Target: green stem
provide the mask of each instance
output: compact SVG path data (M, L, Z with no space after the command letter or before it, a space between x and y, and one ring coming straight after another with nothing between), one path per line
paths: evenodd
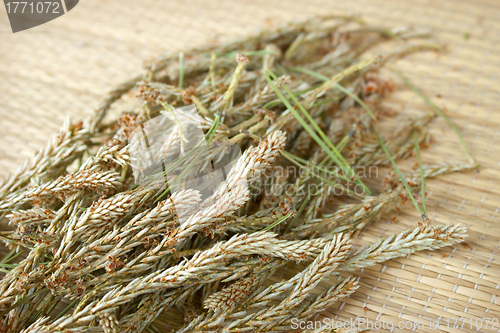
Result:
M339 187L346 190L346 192L350 194L358 197L362 199L366 198L365 197L361 195L360 195L353 191L347 188L345 188L340 184L338 184L318 175L314 173L311 173L308 168L302 165L289 156L285 156L284 151L282 151L282 155L298 167L303 169L309 173L314 177L315 177L329 185L333 187ZM319 169L326 172L331 173L323 169ZM333 175L337 175L338 174L332 173Z
M184 54L185 53L181 52L179 54L179 78L178 83L179 89L182 89L183 85L184 77ZM181 99L181 96L178 96L178 99Z
M78 298L77 298L67 305L54 319L54 321L60 318L66 314L79 300Z
M449 118L449 117L444 114L442 110L429 99L415 86L399 71L396 70L396 72L403 80L407 86L411 88L414 92L422 98L428 106L432 108L438 115L445 119L449 126L455 131L459 138L465 150L470 163L473 164L475 163L473 158L459 130L458 129Z
M293 154L286 151L282 151L282 155L287 159L291 161L291 160L295 160L303 164L308 167L312 167L312 168L342 179L346 181L350 181L350 179L335 172L327 170L327 169L320 166L317 166L308 161L301 158Z
M5 310L1 312L0 313L0 317L2 317L6 314L12 310L25 303L34 298L42 293L47 292L48 292L48 289L47 288L43 288L29 295L22 298L13 304Z
M212 89L215 93L216 89L217 91L216 86L215 73L216 57L216 53L212 51L211 56L209 71L209 75L212 87Z
M310 200L310 193L308 193L306 198L305 198L296 214L288 226L285 232L286 233L288 233L291 229L295 223L296 221L302 213L305 208L307 204Z
M11 260L10 258L15 254L16 250L14 250L16 249L12 250L5 255L0 262L0 264L6 263L7 262Z
M220 120L220 114L217 114L213 125L207 134L208 136L208 140L206 140L206 146L203 146L199 151L194 158L176 179L173 183L169 185L167 189L154 201L157 202L167 195L172 188L181 181L184 176L190 171L194 164L198 161L202 154L208 150L208 146L212 140L215 133Z
M262 106L262 108L269 109L273 108L281 104L283 104L283 102L280 98L273 100L268 102ZM301 95L309 92L313 90L318 88L320 86L314 86L306 89L300 90L295 93L297 95Z
M421 180L421 184L422 202L424 214L428 215L427 214L426 206L425 193L425 177L421 160L420 151L419 151L417 134L415 130L414 135L414 143L417 157L419 165Z
M155 326L152 322L149 327L155 332L157 333L161 333Z
M59 299L55 302L54 303L50 308L51 309L47 309L49 310L44 313L45 314L51 315L50 314L59 303L60 303L61 299L61 298Z
M262 232L267 231L275 227L283 222L289 218L293 213L290 213L285 216L279 219L270 225L261 230Z
M334 83L333 86L355 100L358 103L362 106L372 119L376 120L376 118L372 111L368 108L368 107L357 95L353 93L349 90L342 86L338 83ZM327 77L321 74L311 70L304 68L292 68L291 71L299 72L302 73L307 74L323 81L327 82L331 80Z
M279 98L283 100L283 102L287 108L302 126L324 150L340 168L350 176L357 184L363 188L364 192L370 195L371 191L359 178L333 144L323 132L309 114L285 85L282 86L299 108L306 118L313 126L321 137L320 139L318 136L306 122L302 118L290 103L278 89L267 74L265 77L268 82ZM278 78L268 69L268 73L276 79Z
M394 168L399 175L415 207L421 216L423 214L415 199L411 190L405 178L397 166L392 156L388 150L381 137L377 130L373 127L373 129L383 150L389 159Z

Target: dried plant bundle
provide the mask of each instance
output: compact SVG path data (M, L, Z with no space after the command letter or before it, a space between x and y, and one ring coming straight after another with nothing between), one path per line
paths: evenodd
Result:
M433 144L428 129L436 114L444 117L455 130L453 123L404 77L404 81L434 109L402 123L391 135L379 135L391 115L382 102L396 87L383 71L384 65L410 53L439 50L439 46L422 39L429 33L413 28L359 29L363 22L357 16L328 15L285 24L240 40L165 55L146 66L145 74L121 83L103 99L92 116L80 123L67 122L34 159L25 163L0 185L0 212L11 225L0 234L1 240L12 250L1 260L0 301L0 332L46 333L67 332L266 332L293 331L293 321L307 321L359 289L358 278L344 274L419 251L433 250L463 242L467 230L453 224L433 225L426 212L434 207L425 204L425 179L453 172L467 171L477 168L467 147L468 163L424 165L419 150ZM360 248L353 246L352 234L398 210L410 199L424 219L409 230L391 235ZM109 112L120 98L131 90L137 92L129 111L114 119ZM419 172L402 172L395 161L412 158L415 153L418 159ZM164 312L179 319L174 328L159 327L156 321ZM382 178L358 171L392 167L397 174ZM398 39L398 50L380 53L377 45ZM294 276L278 279L276 272L294 265ZM324 327L310 332L342 332Z

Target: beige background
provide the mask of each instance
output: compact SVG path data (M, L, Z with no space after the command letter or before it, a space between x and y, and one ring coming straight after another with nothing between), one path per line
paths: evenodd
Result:
M390 66L400 69L450 116L461 130L477 161L483 165L479 173L455 174L429 183L428 211L434 223L462 223L469 226L468 248L462 245L436 252L420 253L365 270L361 281L362 287L354 296L328 311L328 316L342 319L360 316L397 323L401 320L425 320L425 328L417 331L428 332L428 319L466 317L467 321L487 317L500 318L500 257L498 251L500 232L498 221L500 197L499 157L500 119L499 111L500 27L500 0L463 1L389 0L324 1L276 0L239 1L202 0L176 1L145 0L137 1L85 0L69 13L42 26L12 35L4 7L0 5L0 178L5 176L39 148L62 123L67 114L75 120L88 115L101 96L116 84L141 71L142 62L168 50L176 50L201 44L216 37L221 40L250 33L260 27L290 19L329 12L350 12L362 14L369 24L390 27L401 25L422 25L434 28L435 39L447 45L447 51L441 54L429 53L413 55ZM439 119L432 124L431 131L439 143L423 154L424 161L466 161L456 135ZM361 236L361 242L372 241L382 234L388 234L415 226L417 219L413 208L409 204L393 223L388 217L369 227ZM397 81L397 90L388 103L403 119L405 115L426 110L424 103ZM462 330L448 328L446 322L441 321L440 332L476 331L468 326Z

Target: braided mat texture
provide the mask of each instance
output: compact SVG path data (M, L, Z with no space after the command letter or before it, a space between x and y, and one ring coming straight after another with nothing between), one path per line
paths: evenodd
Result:
M327 316L338 321L358 317L394 323L397 332L412 331L412 328L397 329L399 322L407 323L424 322L416 332L475 332L482 318L500 318L500 234L499 219L500 187L499 158L500 118L498 106L500 83L500 4L499 0L441 1L355 0L351 1L297 0L211 1L197 0L141 1L83 1L71 12L51 22L24 32L12 34L4 7L0 7L0 178L4 177L37 151L60 126L68 114L74 120L87 116L105 92L124 80L141 72L142 61L150 59L165 51L180 50L215 40L225 40L250 33L261 27L291 19L326 13L358 13L371 25L386 27L419 25L433 28L435 40L446 45L445 52L415 54L393 63L388 67L397 68L449 115L463 134L477 162L482 165L479 171L445 176L427 183L429 216L434 224L461 223L469 228L467 244L434 252L423 252L366 269L361 274L361 288L351 297L328 310ZM466 162L465 155L457 137L441 118L432 123L430 130L438 144L422 152L423 162ZM415 226L419 218L410 203L394 220L388 217L370 226L359 235L359 243L372 242L382 235L388 235ZM414 114L428 110L423 101L413 93L394 75L397 90L386 103L397 113L393 124ZM177 319L164 316L156 327L177 326ZM457 317L464 317L466 324L461 328L452 328ZM441 319L439 328L429 328L429 320ZM481 332L497 332L500 326L483 328Z

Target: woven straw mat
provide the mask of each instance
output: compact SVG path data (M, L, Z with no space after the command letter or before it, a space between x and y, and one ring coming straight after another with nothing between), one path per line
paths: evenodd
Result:
M500 230L498 226L500 196L499 157L500 118L497 102L500 86L500 0L452 1L357 0L353 1L300 0L212 1L203 0L171 1L143 0L139 1L82 1L69 13L44 25L12 35L4 7L0 7L0 177L4 177L37 151L60 126L68 114L74 120L86 117L108 89L141 71L143 60L148 60L164 52L200 45L216 37L221 41L254 32L258 28L292 19L327 13L360 13L369 25L388 27L418 25L434 28L434 39L446 45L446 51L440 53L428 52L410 56L389 65L404 72L406 76L449 115L463 134L477 162L483 165L478 172L453 174L428 181L428 210L433 224L460 223L469 228L467 244L432 252L422 252L374 266L361 272L361 288L351 297L329 309L325 315L338 321L358 317L394 323L397 332L413 330L397 328L398 322L411 323L422 322L426 325L415 330L423 332L472 332L481 318L500 318L500 257L498 253ZM455 133L440 119L432 123L430 130L438 144L423 152L423 162L466 162L464 152ZM362 244L415 226L419 218L410 203L394 219L386 217L364 230L357 241ZM409 115L429 111L423 101L413 93L395 76L396 90L387 103L397 114L395 121L406 119ZM164 316L160 319L163 325L177 326L177 319ZM462 328L452 328L456 317L464 317L467 324ZM439 329L429 328L429 320L441 319ZM497 331L500 326L484 328L480 332Z

